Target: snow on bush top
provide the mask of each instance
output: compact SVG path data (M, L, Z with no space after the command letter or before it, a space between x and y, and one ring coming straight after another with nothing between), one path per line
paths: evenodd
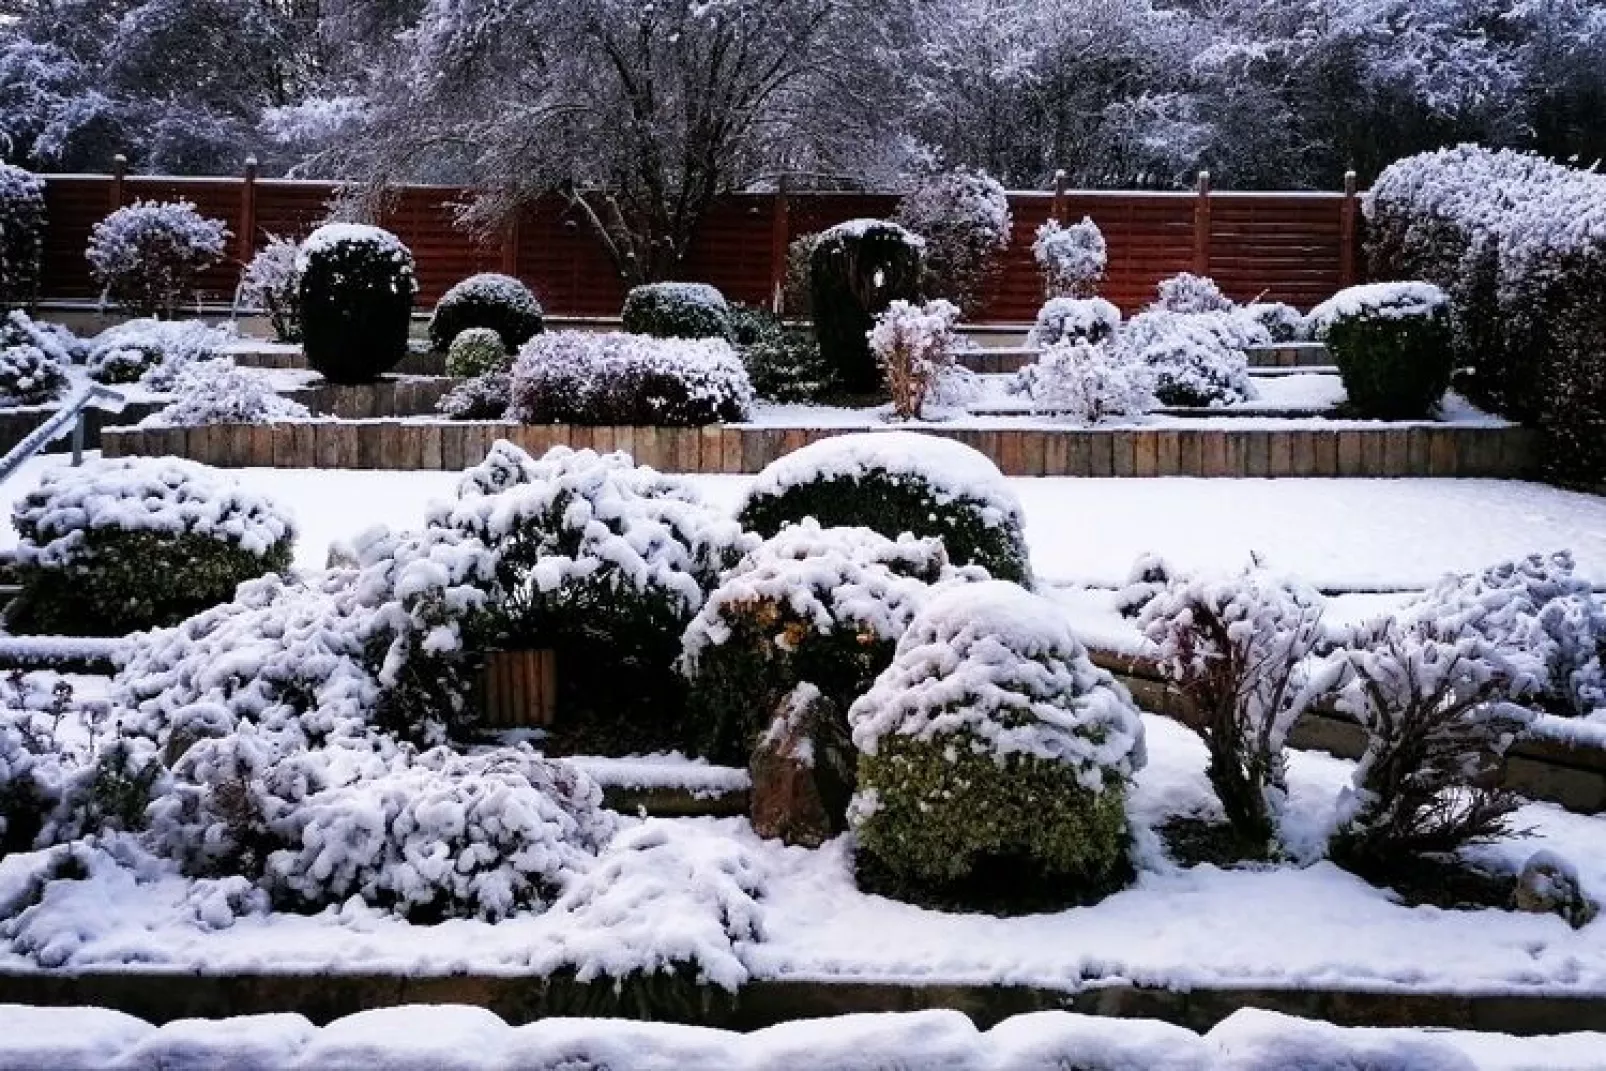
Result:
M1270 335L1261 325L1230 313L1179 313L1153 308L1131 319L1117 336L1115 348L1129 358L1148 365L1155 374L1154 392L1165 404L1184 406L1220 406L1254 398L1257 392L1249 375L1246 346L1269 343Z
M440 300L440 305L466 301L485 301L537 317L542 316L544 311L528 287L515 277L499 273L478 273L462 280L447 290Z
M70 334L55 326L36 322L18 309L0 320L0 407L39 404L55 400L68 385L67 367L77 343Z
M130 458L89 462L78 468L51 469L42 478L39 486L15 503L12 521L22 537L16 552L19 563L55 568L72 566L89 531L106 529L174 535L196 535L232 544L259 557L295 534L292 519L268 498L245 492L207 467L183 460Z
M1061 609L1051 601L1008 582L992 581L954 587L932 597L916 616L899 642L894 662L849 712L855 746L874 754L880 741L893 733L925 739L965 732L1000 757L1021 754L1076 765L1081 782L1094 792L1103 787L1106 770L1129 776L1145 763L1144 732L1139 711L1112 676L1092 664Z
M1339 320L1359 318L1394 320L1429 318L1447 312L1450 302L1448 295L1437 286L1422 282L1385 282L1356 286L1343 290L1311 311L1308 320L1317 337L1321 337Z
M926 243L923 237L896 223L887 220L866 218L858 218L832 226L818 235L816 244L829 240L841 238L852 240L862 239L872 231L880 232L888 236L896 236L902 243L924 253Z
M1033 248L1034 256L1045 278L1045 288L1051 296L1091 296L1105 273L1108 261L1107 243L1097 225L1087 216L1079 223L1064 227L1055 219L1050 219L1037 230Z
M287 292L294 292L298 276L299 247L294 242L270 235L267 242L255 254L242 275L239 297L252 309L271 310L274 301Z
M1306 316L1293 306L1276 302L1256 302L1242 307L1241 313L1244 317L1257 323L1266 329L1274 343L1286 343L1300 341L1308 336L1310 329Z
M728 309L728 303L722 292L711 284L688 282L660 282L638 286L633 290L651 293L653 298L668 303L699 306L723 311Z
M556 418L589 420L600 423L694 424L745 419L755 395L745 367L733 347L722 338L681 339L659 338L616 332L558 331L535 336L522 348L512 368L513 404L508 417L519 422L552 422ZM676 390L666 389L671 380Z
M231 359L199 362L185 366L174 385L174 401L141 422L140 427L189 427L216 424L260 424L283 420L307 420L312 415L305 405L277 393L271 376L258 369L239 367Z
M91 367L112 365L124 360L145 360L149 365L142 381L154 390L173 389L190 365L221 359L226 344L234 337L232 327L213 327L196 320L162 320L141 317L105 330L90 343L88 361Z
M777 497L796 486L837 479L853 480L873 471L921 478L929 484L937 501L942 504L965 499L981 504L987 524L996 528L1012 523L1017 529L1024 526L1024 512L1017 497L992 461L976 449L948 438L911 432L895 431L834 436L808 445L781 458L767 466L750 487L738 512L758 498Z
M1135 416L1149 411L1158 404L1154 396L1155 373L1151 367L1123 350L1073 337L1045 348L1035 363L1020 370L1011 389L1028 394L1036 411L1062 415L1089 427L1109 417Z
M171 202L139 201L114 211L94 226L85 255L100 279L151 267L144 262L153 251L193 267L203 267L219 260L225 255L228 231L223 221L203 217L193 202L180 200Z
M375 259L390 260L396 265L398 275L415 294L418 288L412 254L405 244L394 234L387 230L371 225L348 223L328 223L314 230L300 245L296 261L296 271L305 275L313 258L327 255L343 248L364 247Z
M1000 250L1008 246L1012 231L1012 218L1005 189L997 180L984 172L961 168L937 176L921 183L900 201L897 211L897 223L929 241L940 238L945 241Z
M1094 343L1106 341L1116 334L1122 324L1122 314L1116 306L1101 298L1082 299L1069 297L1055 297L1047 301L1040 309L1027 340L1028 347L1043 348L1062 341L1079 339Z
M1224 296L1212 278L1187 273L1182 273L1158 283L1156 308L1176 313L1206 313L1231 311L1234 307L1233 302Z
M63 366L73 364L83 349L83 343L64 326L33 319L21 310L13 310L0 319L0 347L29 346L36 348L49 360Z

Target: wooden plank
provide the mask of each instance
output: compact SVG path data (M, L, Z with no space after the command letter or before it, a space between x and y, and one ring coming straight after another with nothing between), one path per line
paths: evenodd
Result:
M1366 432L1352 430L1343 430L1338 433L1338 475L1345 477L1354 477L1363 475L1363 443Z
M1122 430L1109 432L1111 443L1111 471L1113 476L1120 478L1130 478L1135 475L1136 461L1136 437L1139 433Z
M1159 475L1159 443L1160 433L1149 429L1133 432L1134 446L1133 475L1137 477L1154 477Z
M1070 468L1070 446L1072 433L1057 429L1044 433L1044 458L1043 475L1052 477L1057 476L1075 475Z
M1205 474L1203 455L1203 433L1196 429L1184 429L1177 432L1179 446L1178 475L1192 477L1199 477Z
M720 428L721 440L720 466L718 472L726 474L740 474L744 472L743 463L743 432L736 428L722 425Z
M1294 475L1293 452L1294 437L1292 432L1278 430L1270 432L1267 438L1267 469L1265 475L1274 478L1284 478Z
M1106 478L1114 475L1113 433L1093 430L1088 433L1089 452L1088 457L1088 474L1096 478Z
M1022 443L1021 450L1023 475L1030 477L1041 477L1045 470L1045 432L1039 429L1020 431Z
M698 460L694 472L706 474L715 474L723 472L722 447L722 431L720 425L709 425L699 429Z
M1311 433L1315 436L1316 475L1323 477L1335 477L1340 474L1339 463L1339 435L1330 429Z
M1181 444L1179 433L1173 430L1161 430L1155 433L1157 458L1156 475L1164 477L1182 475Z

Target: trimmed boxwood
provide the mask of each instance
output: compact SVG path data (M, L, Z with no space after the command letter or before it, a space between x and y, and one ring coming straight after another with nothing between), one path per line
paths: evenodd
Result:
M667 282L637 286L628 293L622 311L622 325L625 332L661 338L718 338L730 340L734 335L729 306L719 290L707 284Z
M544 310L531 290L515 277L496 273L480 273L455 284L437 303L429 325L429 336L433 350L447 352L460 333L473 328L487 328L499 334L505 351L512 353L530 339L544 330Z
M510 372L514 356L504 347L500 334L489 328L475 327L464 330L453 339L447 352L446 369L448 375L460 378L472 378L489 374Z
M31 305L37 299L41 272L46 211L43 179L21 168L0 162L0 312Z
M842 389L853 394L871 394L882 389L882 373L867 341L876 317L898 299L919 304L924 267L924 241L904 228L888 221L862 219L845 222L821 233L810 257L811 298L816 332L825 362L832 369Z
M1451 383L1454 368L1453 335L1448 298L1438 287L1421 283L1371 284L1348 289L1313 311L1311 319L1339 368L1352 411L1362 417L1398 420L1429 417Z
M370 225L332 224L319 228L303 243L298 259L304 349L310 366L333 384L357 384L375 381L406 357L413 300L418 289L411 252L392 233Z

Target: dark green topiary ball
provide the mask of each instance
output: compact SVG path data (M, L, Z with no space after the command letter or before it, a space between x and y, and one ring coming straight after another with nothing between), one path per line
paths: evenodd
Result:
M304 347L309 365L334 384L357 384L375 381L406 357L412 307L417 288L412 254L393 234L376 227L348 224L332 224L319 228L303 243L298 259Z

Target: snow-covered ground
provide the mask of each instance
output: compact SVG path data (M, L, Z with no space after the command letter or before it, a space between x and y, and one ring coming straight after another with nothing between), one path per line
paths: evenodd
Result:
M958 1011L860 1015L789 1023L745 1034L671 1024L585 1019L551 1019L514 1027L483 1008L447 1005L409 1006L358 1013L319 1028L298 1014L174 1021L159 1028L128 1015L97 1008L34 1008L0 1005L0 1071L214 1068L248 1071L381 1067L391 1071L478 1071L509 1068L606 1068L610 1071L885 1071L1028 1071L1072 1067L1087 1071L1288 1071L1292 1068L1397 1071L1591 1071L1606 1066L1606 1035L1582 1033L1536 1039L1440 1030L1347 1029L1252 1009L1238 1012L1204 1035L1152 1020L1111 1020L1055 1011L1017 1016L983 1033Z

